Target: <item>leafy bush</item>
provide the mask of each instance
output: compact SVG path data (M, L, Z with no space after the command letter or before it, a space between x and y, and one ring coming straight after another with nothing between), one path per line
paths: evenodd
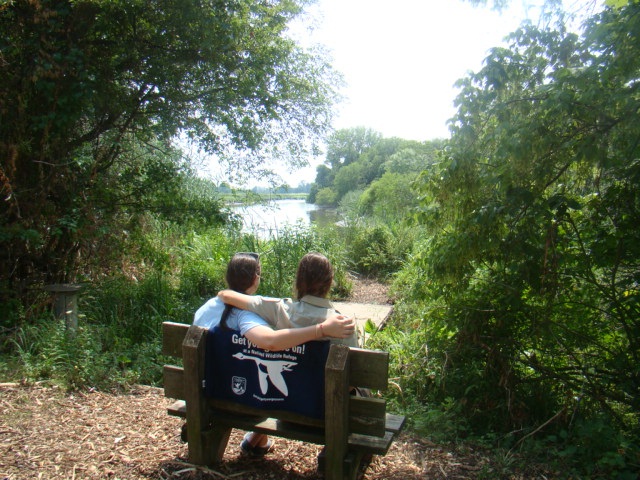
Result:
M24 327L16 338L15 343L21 366L20 371L21 379L29 381L49 380L72 390L83 388L95 388L105 390L121 389L133 384L142 383L158 385L161 378L161 362L159 353L160 349L158 338L134 346L123 337L116 337L115 345L108 346L114 339L109 332L99 326L81 323L75 332L68 331L64 321L44 318L28 327Z
M337 199L337 195L334 190L328 187L320 189L317 193L315 197L315 204L323 206L331 206L336 204Z
M374 276L383 278L393 273L399 269L402 263L403 257L401 252L397 252L394 246L396 243L396 238L389 227L383 224L374 224L376 225L366 226L352 230L348 236L349 242L349 256L352 267L352 269L365 275Z

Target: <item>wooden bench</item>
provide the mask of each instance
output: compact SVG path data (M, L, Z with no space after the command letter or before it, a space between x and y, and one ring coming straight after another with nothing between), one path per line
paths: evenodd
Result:
M164 389L166 397L177 399L168 409L168 414L186 418L189 462L199 465L210 465L222 459L232 428L242 429L326 446L325 457L325 478L331 480L356 479L361 462L372 454L385 455L395 437L404 426L406 417L387 413L385 399L349 395L350 387L358 387L385 390L388 382L388 353L347 347L343 345L331 345L325 367L325 419L321 420L285 411L263 410L235 403L205 397L203 388L206 329L184 324L165 322L163 326L163 354L182 359L183 367L164 365Z

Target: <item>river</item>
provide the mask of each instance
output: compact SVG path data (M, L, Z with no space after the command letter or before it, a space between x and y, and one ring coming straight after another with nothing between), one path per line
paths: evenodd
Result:
M230 209L242 218L244 232L253 233L263 239L274 237L286 226L300 225L307 226L314 224L321 226L336 223L338 218L335 209L320 207L316 205L307 203L300 199L286 199L272 201L265 204L257 204L246 206L234 206Z

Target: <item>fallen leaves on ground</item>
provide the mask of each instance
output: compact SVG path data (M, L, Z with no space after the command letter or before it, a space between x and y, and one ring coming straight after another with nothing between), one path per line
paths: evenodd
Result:
M187 447L180 439L181 419L167 415L167 408L172 401L164 397L162 389L143 386L136 387L129 393L116 395L95 391L67 393L53 386L12 384L0 384L0 478L4 480L25 479L171 479L192 480L196 479L297 480L322 478L316 471L316 457L320 450L320 446L276 438L274 452L263 459L251 459L240 455L239 444L244 432L234 430L222 463L209 468L188 464ZM409 434L403 434L396 441L387 455L375 458L365 473L364 480L456 479L478 478L479 473L490 471L487 459L478 452L468 451L463 454L454 452Z

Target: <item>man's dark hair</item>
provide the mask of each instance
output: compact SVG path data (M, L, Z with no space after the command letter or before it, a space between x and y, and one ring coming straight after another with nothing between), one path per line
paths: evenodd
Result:
M240 293L245 293L255 281L255 277L261 275L261 267L258 254L254 253L236 253L229 262L226 273L226 281L229 288ZM227 320L234 307L226 303L220 322L221 328L228 329L227 324Z

